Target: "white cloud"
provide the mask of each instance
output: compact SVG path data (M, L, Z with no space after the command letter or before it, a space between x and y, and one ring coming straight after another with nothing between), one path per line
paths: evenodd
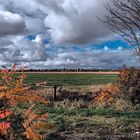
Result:
M28 28L29 32L29 34L34 34L42 32L46 32L45 26L42 19L34 17L32 17L24 16L25 23L27 28Z
M44 68L77 68L77 67L81 68L85 68L89 67L105 69L108 68L118 69L119 68L124 64L128 65L129 66L139 66L140 68L140 64L138 63L138 59L136 59L133 55L132 57L131 51L127 50L109 50L111 51L95 50L95 49L91 51L89 50L82 52L75 51L70 48L67 49L60 52L60 50L59 48L55 48L55 51L49 53L48 51L47 60L44 62L40 62L42 61L35 63L31 63L35 68L39 66L39 67Z
M28 30L27 29L25 25L25 23L21 16L17 14L6 11L0 11L0 36L12 35L24 33Z
M118 50L122 50L123 48L124 47L120 46L116 49Z
M45 48L43 43L42 42L41 38L39 35L34 39L36 40L32 41L26 39L22 36L18 36L18 37L11 38L11 41L12 43L6 46L2 47L0 47L0 57L2 61L11 63L20 62L24 62L41 61L46 61L46 56L47 58L46 52L46 48Z
M45 20L45 23L46 27L50 28L49 32L50 32L52 39L52 41L56 44L82 44L93 43L98 42L98 41L108 37L112 33L107 26L100 21L98 20L97 16L103 19L107 12L103 5L105 1L106 0L82 0L78 1L74 0L53 0L55 1L49 0L45 1L41 0L37 0L45 6L48 14Z
M107 51L109 50L109 47L108 46L104 46L104 50Z

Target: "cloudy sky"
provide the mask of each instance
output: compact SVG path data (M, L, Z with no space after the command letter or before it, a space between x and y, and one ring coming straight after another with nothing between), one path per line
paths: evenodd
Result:
M0 0L0 65L10 65L14 63L31 68L88 68L92 67L95 68L113 68L113 69L121 67L121 65L126 64L129 66L135 66L140 64L137 59L133 56L133 52L132 47L125 42L111 31L109 27L98 20L98 17L103 20L108 13L104 7L104 4L109 0L21 0Z

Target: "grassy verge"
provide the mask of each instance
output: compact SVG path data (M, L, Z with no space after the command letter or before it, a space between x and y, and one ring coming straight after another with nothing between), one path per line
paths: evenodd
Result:
M139 121L140 115L140 110L136 110L131 112L125 111L118 111L111 108L106 108L78 109L74 109L72 110L61 108L62 109L45 108L46 112L49 113L49 120L54 123L55 123L56 127L54 134L60 134L65 136L63 137L70 136L75 136L79 133L79 138L84 138L83 134L86 134L85 139L91 135L93 139L93 135L94 133L94 138L99 139L108 139L106 138L111 139L114 137L118 136L118 138L131 138L131 137L127 135L129 134L133 135L132 139L136 139L134 138L137 137L137 132L139 129L140 125L140 119Z

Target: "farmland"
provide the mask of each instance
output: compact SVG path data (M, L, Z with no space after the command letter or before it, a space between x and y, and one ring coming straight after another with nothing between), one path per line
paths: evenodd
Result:
M61 85L59 86L64 85L62 86L72 85L70 86L74 85L78 86L79 85L91 85L106 84L112 82L116 82L118 78L118 74L115 73L111 74L100 74L84 73L77 73L79 74L73 73L27 73L27 77L25 81L25 83L29 84L33 84L39 82L47 81L49 86L56 85Z
M100 92L100 89L104 90L109 89L109 83L116 83L118 80L118 74L116 73L74 73L27 73L27 78L25 81L27 84L32 83L47 81L48 85L44 90L46 98L49 102L48 106L43 108L44 112L49 114L48 121L55 125L55 129L48 133L48 140L52 140L56 138L61 140L62 139L76 139L74 138L81 139L107 139L136 138L137 136L136 132L139 130L139 121L140 113L139 106L135 107L129 102L123 99L120 99L118 96L114 98L113 102L106 105L103 103L96 104L96 100L94 99L94 95ZM61 91L57 91L57 99L53 101L53 92L54 92L53 88L48 86L52 86L55 85L62 86ZM131 133L128 137L127 132Z
M72 139L85 139L83 140L90 139L112 139L116 138L118 140L122 138L134 139L138 136L136 132L139 132L139 121L140 113L139 106L133 106L133 104L123 98L120 98L120 94L116 90L114 87L112 90L113 84L117 84L118 78L118 73L57 73L53 73L49 72L49 73L37 72L39 73L26 73L28 77L24 80L26 84L34 84L40 82L47 81L47 85L42 89L40 89L45 97L49 102L48 106L40 107L43 109L44 113L48 113L48 121L55 126L55 129L48 131L48 135L47 139L52 140L57 138L58 140L65 139L69 140ZM96 101L96 95L100 94L101 91L105 91L105 93L110 93L113 100L112 102L105 102L107 101L100 102ZM58 86L56 90L58 96L54 100L54 85ZM127 132L129 132L129 136L128 137ZM61 87L61 90L58 88Z
M49 122L51 130L48 130L43 128L40 132L45 135L46 140L79 140L84 139L82 140L107 139L114 139L118 140L123 139L134 139L139 137L139 133L140 123L139 119L140 115L140 108L139 104L135 105L121 94L121 90L119 89L121 77L121 71L120 74L120 78L118 78L118 73L41 73L25 73L27 76L23 84L28 87L23 89L28 91L26 96L29 95L29 101L34 95L33 102L35 98L39 102L37 102L36 106L42 114L47 114L47 121L45 117L45 122ZM16 79L16 84L21 83L20 76L22 79L21 73L16 73L12 78ZM47 101L47 105L40 103L41 98ZM46 85L39 85L41 81ZM36 94L41 97L40 98L36 98ZM18 90L14 90L19 94ZM47 81L47 86L45 82L42 81ZM23 108L23 105L20 107ZM126 134L129 132L129 135ZM20 103L22 103L22 99Z

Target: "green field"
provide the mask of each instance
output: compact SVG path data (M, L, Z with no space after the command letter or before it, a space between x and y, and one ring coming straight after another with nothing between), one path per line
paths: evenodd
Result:
M137 139L139 133L140 123L140 107L132 105L132 103L118 96L112 97L115 98L113 102L109 104L99 103L98 105L92 95L96 94L96 89L93 87L97 87L97 89L103 88L104 89L106 85L101 85L112 82L117 82L118 78L117 74L109 75L111 74L55 74L49 73L51 74L45 73L27 73L27 77L25 81L27 84L31 83L35 83L43 81L48 81L48 85L56 85L63 86L61 91L57 92L57 99L53 101L53 96L54 88L47 86L44 91L45 93L45 97L49 102L48 106L38 106L45 112L43 113L48 113L48 122L54 125L54 129L49 131L48 130L47 139L50 140L73 140L75 139L92 140L96 139L103 140L109 139L108 140L116 139L114 140L129 139ZM97 86L91 86L93 85L99 85Z
M54 74L50 73L52 74L44 73L28 73L26 78L25 83L29 84L29 83L31 84L44 81L48 81L48 85L57 85L61 86L64 85L62 86L69 85L91 85L104 84L112 82L116 82L118 78L118 75L112 75L106 74L102 75L98 74Z

